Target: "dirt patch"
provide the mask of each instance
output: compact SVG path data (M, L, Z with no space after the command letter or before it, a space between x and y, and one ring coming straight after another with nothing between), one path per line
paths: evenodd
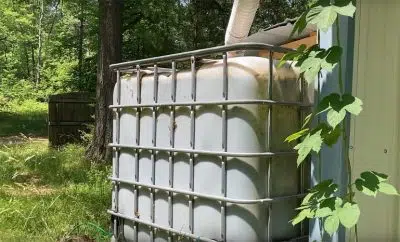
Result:
M63 238L57 242L96 242L95 240L90 238L89 236L84 235L82 236L72 236L67 238Z
M19 144L29 142L45 142L47 141L47 137L30 137L25 135L21 133L21 134L13 136L0 136L0 145L6 145Z
M3 193L7 195L16 197L19 196L41 196L48 195L52 194L56 192L56 190L51 188L47 186L38 186L29 184L19 183L14 183L14 185L4 185L0 187L0 189Z

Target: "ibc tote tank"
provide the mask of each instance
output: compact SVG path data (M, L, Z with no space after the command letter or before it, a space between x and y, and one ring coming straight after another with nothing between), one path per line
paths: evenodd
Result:
M268 59L255 56L229 57L225 66L223 60L214 60L195 69L173 70L158 69L157 74L152 70L141 70L139 79L134 69L121 74L121 80L114 88L114 105L124 106L114 118L113 145L116 149L113 168L113 180L119 184L114 190L114 208L110 213L120 218L119 233L126 241L194 241L196 237L200 241L280 241L305 235L299 226L293 227L289 222L296 214L295 208L299 206L299 197L302 187L300 173L296 166L296 158L288 144L282 142L286 137L299 129L299 107L288 105L272 105L271 122L268 122L268 105L259 103L253 104L240 103L227 105L226 101L269 99L270 64ZM272 100L290 103L301 101L299 76L290 66L273 70ZM284 197L271 203L266 201L253 204L245 204L250 200L264 199L268 197ZM280 154L272 157L265 155L270 151ZM242 154L263 154L248 157ZM174 107L166 104L182 103ZM191 107L190 103L204 103ZM226 70L228 81L223 79ZM220 198L232 199L220 202ZM226 105L214 104L222 102Z

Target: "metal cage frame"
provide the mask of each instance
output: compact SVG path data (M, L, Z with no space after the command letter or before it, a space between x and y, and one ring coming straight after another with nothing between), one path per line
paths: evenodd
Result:
M221 241L226 241L226 223L225 218L226 204L249 204L264 203L269 204L291 198L302 198L305 194L305 184L306 174L303 165L300 170L300 194L294 194L289 196L271 197L268 186L267 191L267 197L250 200L229 198L226 194L226 167L227 157L265 157L270 164L273 157L287 155L292 156L297 153L293 150L282 152L271 152L270 142L268 142L267 152L259 153L236 153L227 151L227 106L238 104L256 104L268 106L268 141L271 140L272 132L272 107L278 105L297 106L301 126L304 110L313 106L309 103L304 103L303 99L305 86L304 80L301 79L300 98L299 102L285 102L272 100L272 85L274 77L273 73L274 65L272 57L274 53L286 53L294 50L286 48L259 43L241 43L231 45L215 47L156 57L109 65L111 69L117 73L116 92L116 105L109 106L116 114L116 135L109 147L113 148L113 173L110 179L113 185L112 200L112 208L107 212L112 215L114 239L118 240L118 227L120 218L134 222L134 237L138 242L138 223L150 227L150 238L154 241L154 229L164 230L169 234L168 241L173 241L173 236L178 235L198 241L206 241L210 242ZM261 100L228 100L228 71L227 52L244 50L265 50L269 52L270 65L269 82L267 93L269 99ZM191 132L190 137L190 149L179 149L174 147L174 130L170 129L170 148L157 147L156 140L157 110L161 107L167 107L171 108L170 117L170 124L173 125L175 121L175 108L182 106L190 107ZM205 105L222 105L222 137L221 151L217 152L195 149L195 107ZM215 101L196 101L196 60L209 56L222 53L223 71L223 93L221 93L221 100ZM214 240L193 234L193 202L195 197L219 201L221 214L221 235L219 240ZM194 192L194 161L197 154L204 154L218 156L222 158L221 167L221 192L220 196ZM119 184L128 184L134 187L134 211L138 210L138 188L143 187L150 189L151 208L151 222L142 220L138 217L126 216L118 211L118 198ZM172 198L174 194L182 194L188 196L189 212L189 225L190 233L185 232L174 229L172 225L173 207ZM190 173L189 190L175 189L172 184L173 176L174 157L175 153L185 153L189 155ZM176 102L177 62L190 61L191 75L191 102ZM136 145L121 144L119 135L120 131L120 111L127 108L136 110ZM137 105L121 105L121 73L129 70L135 72L137 76ZM159 64L171 63L172 78L171 101L167 103L158 103L158 76ZM134 180L120 179L118 173L120 148L126 148L135 150L135 175ZM154 199L156 190L168 191L168 202L169 208L168 215L169 227L161 226L154 222ZM155 157L157 151L166 151L169 155L169 187L155 185ZM152 140L152 146L140 146L140 114L141 108L152 108L153 125ZM141 77L140 72L147 67L154 67L154 90L152 103L141 103ZM148 184L139 182L139 153L142 149L151 152L152 170L152 183ZM308 238L303 221L301 225L301 237L293 239L298 240ZM268 233L270 238L270 215L267 224ZM268 184L270 184L270 165L268 167ZM268 206L269 212L271 212L271 206Z

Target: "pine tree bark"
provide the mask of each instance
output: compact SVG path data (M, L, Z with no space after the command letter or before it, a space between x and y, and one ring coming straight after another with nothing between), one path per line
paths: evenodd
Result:
M30 70L30 63L28 51L27 45L29 44L25 43L24 44L24 48L25 62L27 73L26 72L26 77L27 79L30 78L31 73Z
M37 57L36 76L36 80L35 78L36 86L38 86L39 85L41 77L41 73L42 57L42 28L43 28L42 24L44 13L44 0L41 0L40 3L40 11L38 21L38 52Z
M97 101L95 109L95 130L93 140L86 153L88 158L97 161L108 161L111 157L110 149L107 148L107 144L111 141L112 135L112 122L113 112L107 107L112 103L113 89L116 82L116 74L109 69L109 65L121 61L122 33L122 18L123 0L99 0L99 7L100 47L98 59L97 81L96 90L96 99Z
M79 23L78 38L78 49L77 53L78 57L78 71L79 81L82 81L83 73L82 75L83 67L83 51L84 31L84 4L82 0L80 3Z
M32 81L35 82L36 78L36 65L35 58L34 47L32 43L30 43L31 54L32 66Z

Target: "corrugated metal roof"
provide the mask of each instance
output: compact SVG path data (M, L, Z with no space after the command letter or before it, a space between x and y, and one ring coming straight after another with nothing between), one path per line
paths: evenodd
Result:
M308 25L304 31L300 34L295 34L290 40L289 37L291 32L294 26L294 24L297 18L293 19L287 19L280 23L271 26L265 29L262 29L244 39L242 42L259 42L274 45L280 45L284 44L293 40L299 39L310 35L310 33L316 31L316 25Z

